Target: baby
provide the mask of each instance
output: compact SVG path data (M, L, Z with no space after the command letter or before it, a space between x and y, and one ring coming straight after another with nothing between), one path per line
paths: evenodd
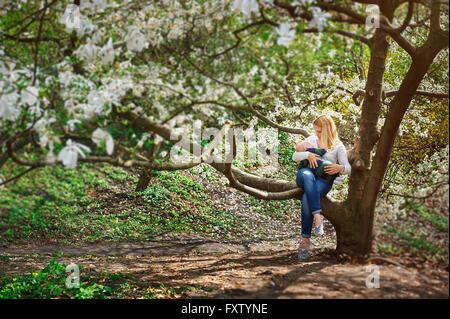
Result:
M313 171L315 175L324 179L329 182L333 180L340 175L338 173L331 175L325 172L325 167L331 164L332 162L323 159L322 156L326 153L326 149L314 148L309 142L303 142L299 144L297 151L302 152L306 151L320 155L321 159L317 159L317 168L311 168L308 160L303 160L299 162L298 169L305 168L309 168Z

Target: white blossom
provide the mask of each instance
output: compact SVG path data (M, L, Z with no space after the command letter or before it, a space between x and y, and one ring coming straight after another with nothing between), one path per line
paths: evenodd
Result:
M146 41L146 37L139 31L138 27L134 26L131 26L125 39L127 45L127 49L131 51L135 51L139 52L143 50L144 48L148 47L148 43Z
M331 15L327 12L322 11L321 8L317 7L311 7L312 13L313 13L313 17L309 24L309 27L314 28L312 27L317 27L318 30L321 31L326 27L327 23L327 19L331 17Z
M30 107L28 111L29 111L30 114L33 114L37 116L38 117L42 115L42 108L41 110L39 100L38 102Z
M25 71L23 70L19 70L15 69L16 63L9 61L6 62L0 61L0 74L2 74L4 79L10 82L11 83L13 83L19 79L21 73L25 73Z
M71 32L76 29L79 29L81 26L81 15L79 6L78 6L74 4L69 4L66 8L65 12L64 13L61 17L59 21L60 23L65 25L66 29L66 32Z
M334 49L328 52L329 57L333 59L337 51Z
M291 27L289 23L281 23L276 29L277 34L278 32L279 37L277 41L277 44L282 45L288 47L291 41L295 40L295 29L291 29Z
M109 64L114 62L115 54L115 52L112 41L112 38L109 38L109 40L107 44L103 47L100 49L100 53L99 54L102 58L102 62L105 64Z
M35 87L29 87L27 88L22 90L21 95L21 101L23 104L27 104L31 106L37 103L38 101L38 99L39 89Z
M239 9L244 15L249 16L251 15L251 12L258 12L258 4L256 0L235 0L233 4L232 9L233 10Z
M92 90L88 95L87 98L88 102L86 105L85 112L88 117L93 115L96 114L100 114L103 112L104 108L105 101L104 94L96 90Z
M11 120L13 121L17 119L19 117L20 113L20 109L17 105L17 101L19 97L19 95L15 92L12 93L3 95L0 98L0 118L3 118L7 120Z
M93 62L96 58L99 52L99 47L92 43L93 42L88 41L85 45L82 45L74 52L76 56L77 56L81 59L85 60L87 62Z
M112 155L114 148L114 141L110 133L109 133L105 131L100 128L97 128L92 134L91 138L94 143L98 146L102 145L101 144L101 141L104 141L106 146L106 150L108 154L108 155Z
M58 161L62 161L63 165L68 168L74 169L77 165L78 155L80 155L84 158L86 157L84 153L83 154L83 150L89 152L91 151L89 147L85 145L78 143L74 142L70 139L68 139L66 143L66 146L59 152L58 157L57 156Z
M81 121L77 119L71 119L67 121L67 128L69 131L73 131L75 128L75 123L81 123Z

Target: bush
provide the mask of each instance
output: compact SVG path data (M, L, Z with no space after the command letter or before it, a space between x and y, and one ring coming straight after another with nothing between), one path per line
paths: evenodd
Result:
M110 287L106 287L95 283L90 284L84 281L81 275L80 280L79 288L67 288L66 281L69 274L66 270L66 265L62 263L57 263L55 257L38 273L30 273L4 280L0 285L0 299L25 299L29 298L44 299L64 299L68 298L75 299L104 298L113 291Z

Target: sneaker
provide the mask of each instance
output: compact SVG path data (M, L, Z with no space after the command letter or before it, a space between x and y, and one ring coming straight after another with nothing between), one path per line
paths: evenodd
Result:
M310 245L311 242L309 240L308 247L307 249L300 248L299 251L299 252L298 256L299 260L303 260L307 259L308 255L309 255L309 251Z
M314 232L316 236L320 236L324 234L323 225L323 221L321 224L315 227Z
M318 226L315 226L314 231L315 236L320 236L324 234L323 225L323 218L321 222Z

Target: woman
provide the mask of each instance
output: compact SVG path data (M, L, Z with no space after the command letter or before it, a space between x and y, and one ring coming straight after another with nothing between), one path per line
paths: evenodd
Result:
M302 240L300 244L299 255L299 259L303 260L307 258L310 244L310 239L314 220L315 224L314 235L319 236L323 234L323 221L320 214L322 210L320 200L323 197L330 191L334 183L338 184L342 184L342 177L338 177L333 181L328 182L324 179L320 177L316 177L310 168L302 168L297 172L296 182L299 187L303 188L304 192L301 201ZM325 172L330 175L338 173L343 174L349 174L351 170L345 147L339 139L334 121L329 115L320 115L313 123L313 127L316 135L309 136L305 141L311 144L316 148L322 148L327 151L323 158L333 163L325 167ZM317 159L319 155L309 152L300 152L300 142L296 146L296 151L291 158L297 162L306 159L308 160L312 168L317 167Z

